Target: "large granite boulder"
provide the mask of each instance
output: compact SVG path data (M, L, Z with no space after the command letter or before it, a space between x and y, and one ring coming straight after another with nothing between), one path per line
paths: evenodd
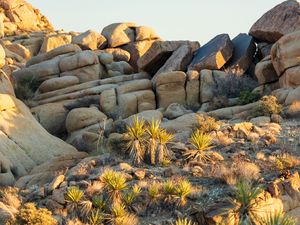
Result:
M0 175L0 185L12 185L15 180L19 177L25 175L30 172L32 168L56 157L78 152L77 150L63 141L49 134L35 119L29 110L21 101L10 95L4 94L0 94L0 138L1 142L0 153L0 162L1 166Z
M282 87L297 87L300 83L300 75L299 71L300 67L300 57L299 59L300 51L300 31L296 31L285 35L276 42L273 46L271 52L272 61L274 68L276 71L278 76L280 76L280 83Z
M51 50L56 48L67 44L71 44L72 40L72 36L68 34L56 34L54 35L50 35L45 37L43 43L41 47L40 52L43 53L51 51Z
M234 74L241 75L245 73L248 69L253 61L253 57L256 51L256 46L252 37L246 34L241 33L232 40L233 46L234 44L234 49L232 58L227 62L225 66L227 70Z
M182 41L155 41L144 55L139 59L137 64L140 71L145 71L151 74L155 74L166 62L176 49L177 50L180 46L184 45L187 45L191 47L193 52L198 49L200 45L199 44L198 42Z
M290 33L299 29L300 27L300 22L299 11L300 7L298 2L294 0L288 0L276 6L267 12L257 21L255 23L250 29L249 34L256 38L259 42L269 42L273 43L280 39L284 35Z
M100 34L93 30L89 30L76 36L72 38L72 43L75 44L79 45L82 49L87 50L96 50L98 46L98 40L102 39L101 38Z
M270 55L266 57L258 63L256 64L255 69L255 74L260 85L264 84L274 82L278 80L279 78L275 70L274 69L271 59L271 57Z
M211 40L206 44L198 49L190 65L189 66L189 70L196 70L200 72L201 70L206 69L216 70L222 68L231 57L233 53L233 47L234 49L233 43L232 43L228 34L220 34Z

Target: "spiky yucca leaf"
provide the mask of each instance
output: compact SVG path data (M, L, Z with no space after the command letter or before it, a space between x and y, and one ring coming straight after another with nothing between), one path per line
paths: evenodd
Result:
M152 202L155 202L157 200L160 195L161 184L157 182L152 182L154 183L149 184L148 189L148 194Z
M264 225L296 225L296 222L294 218L288 216L281 212L274 212L276 213L271 213L267 216L263 218L260 219L259 222Z
M122 194L121 191L123 191L127 189L127 185L125 176L122 173L108 169L104 171L100 178L100 180L104 183L104 187L107 191L109 195L109 196L113 203L118 203L120 202L122 198Z
M114 204L111 209L111 215L109 219L110 223L114 225L137 225L138 223L137 217L134 215L127 212L125 208L126 208L125 205L121 204Z
M68 209L75 212L82 199L85 193L76 186L71 186L73 187L68 188L64 196L66 201L68 204Z
M215 146L212 146L212 141L213 139L211 135L207 134L204 133L199 130L196 130L191 136L191 137L189 140L190 144L192 144L195 149L190 149L185 151L184 156L185 156L187 160L192 159L199 159L205 161L211 160L210 159L206 152L206 151L211 149Z
M149 124L147 128L147 132L151 138L156 139L158 139L161 128L160 130L160 121L152 119L152 120Z
M102 225L104 220L104 216L99 209L95 210L92 210L92 211L89 217L88 218L89 224L92 225Z
M93 206L98 209L101 210L105 210L107 206L105 201L103 197L104 196L94 196L92 199Z
M232 203L237 206L237 209L235 213L238 215L240 223L244 224L251 223L252 219L256 219L257 218L258 208L257 204L254 201L263 190L260 187L254 186L251 182L247 181L240 181L236 186L232 200Z
M186 218L185 219L181 218L178 218L175 223L171 224L174 225L196 225L196 223L194 223Z
M132 190L127 193L126 194L124 197L124 202L125 202L127 206L131 206L134 201L138 196L141 192L141 188L136 184L135 184L132 189Z
M184 179L180 179L175 187L175 194L178 199L179 197L179 204L183 206L184 205L186 204L186 198L192 191L192 186L190 182L188 180Z
M144 138L143 140L146 131L144 119L139 120L139 118L135 116L133 119L132 125L131 126L127 125L127 131L126 133L129 138L129 142L127 144L127 149L129 150L129 154L134 164L140 164L144 159L145 154L144 143Z

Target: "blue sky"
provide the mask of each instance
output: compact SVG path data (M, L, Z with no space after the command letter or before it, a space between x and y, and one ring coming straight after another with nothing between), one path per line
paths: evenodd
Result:
M247 33L253 23L267 11L276 5L282 2L282 0L28 0L33 6L41 10L42 13L48 17L56 29L63 29L67 31L84 31L88 29L94 29L100 32L104 26L116 22L121 22L128 21L137 23L139 25L146 25L155 29L158 34L165 40L196 40L203 44L218 34L223 33L228 33L232 38L239 33Z

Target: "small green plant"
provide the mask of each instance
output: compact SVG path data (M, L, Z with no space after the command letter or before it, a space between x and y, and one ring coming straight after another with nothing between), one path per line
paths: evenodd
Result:
M212 143L213 138L212 137L211 135L203 133L203 132L198 129L192 135L189 141L190 143L194 148L195 149L188 149L184 154L187 160L193 159L202 161L207 162L205 161L210 161L210 158L206 151L211 149L213 148Z
M253 114L253 116L270 116L273 114L280 114L282 111L282 107L278 102L276 97L274 96L263 96L259 102L258 106L254 109Z
M106 209L107 208L106 201L104 199L102 195L97 195L99 196L95 196L92 198L92 202L93 206L94 207L102 211Z
M259 100L260 96L261 95L257 92L252 92L248 90L244 90L246 91L241 91L238 99L238 103L239 105L243 105L255 102Z
M136 216L127 212L126 209L125 205L121 204L113 204L111 210L111 214L109 218L109 221L114 225L136 225L138 224L138 220Z
M258 197L258 195L262 193L262 189L259 187L253 186L252 182L246 181L242 181L237 184L234 193L232 200L231 198L232 203L236 206L235 214L238 216L240 225L241 224L248 224L254 221L252 220L257 218L258 207L254 200Z
M48 210L45 208L40 208L38 209L34 203L26 203L20 210L18 217L19 223L16 224L23 224L42 225L56 225L59 223L52 217L52 213Z
M141 188L136 184L135 184L132 189L133 190L131 190L127 193L126 193L124 197L124 201L127 206L131 206L135 200L140 194L141 192Z
M156 203L158 200L160 196L161 184L157 182L155 182L151 183L148 187L148 194L150 198L150 203Z
M259 220L260 224L267 225L296 225L296 222L294 218L288 216L281 212L274 212L276 213L271 213L267 216Z
M77 187L75 186L71 186L67 191L65 195L65 199L68 204L68 205L71 211L72 210L77 209L84 195L84 192Z
M127 185L125 176L122 173L111 170L105 170L101 176L100 179L104 184L104 188L105 188L109 195L109 197L112 203L116 204L117 203L121 203L123 197L122 192L128 188Z
M169 202L173 202L171 201L175 198L173 198L175 194L176 189L175 188L175 184L173 180L169 180L165 181L162 185L163 194L165 195L165 201Z
M88 217L88 221L90 225L102 225L104 220L104 216L99 209L95 209L97 210L92 210L90 216Z
M144 162L145 152L145 142L144 137L146 130L145 126L145 122L143 119L139 120L139 118L135 116L133 119L133 121L131 126L127 126L127 131L126 133L129 138L129 141L127 145L127 149L129 150L129 154L134 164L140 164L143 160Z
M179 218L175 221L176 222L171 224L174 225L196 225L196 223L194 223L190 220L189 220L186 218L182 219L184 218Z
M179 200L179 204L180 206L184 206L186 203L186 199L190 194L192 190L192 186L188 180L184 179L180 179L175 187L175 195Z
M23 78L19 80L16 86L15 92L17 97L18 98L22 100L27 100L33 98L34 96L35 91L37 90L41 83L41 82L36 79L33 77L26 77L28 78Z

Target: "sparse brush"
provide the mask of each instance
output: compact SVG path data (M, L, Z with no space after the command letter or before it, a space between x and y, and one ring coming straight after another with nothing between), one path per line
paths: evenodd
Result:
M216 121L216 119L212 117L205 115L203 115L197 114L196 118L198 123L198 129L203 133L210 133L214 131L217 132L220 128L220 122Z
M274 212L276 213L271 213L267 216L263 218L259 219L260 224L265 225L296 225L296 222L294 218L290 217L285 214L281 212Z
M16 209L18 209L21 205L21 201L18 196L18 189L10 187L6 187L8 188L2 188L4 189L0 190L0 200L7 205L8 205Z
M211 149L215 146L212 146L212 141L213 139L211 135L203 133L203 132L198 129L194 132L189 140L190 144L192 144L195 149L188 149L184 154L184 155L186 158L186 160L194 159L202 161L210 161L210 158L206 151Z
M102 195L97 195L99 196L94 196L92 199L93 206L98 209L102 211L105 210L106 210L107 206L105 201Z
M129 154L134 164L140 164L143 160L144 162L145 152L145 146L144 148L145 142L144 137L146 130L145 126L145 122L142 118L140 121L136 115L133 119L132 125L131 126L127 126L127 131L126 133L129 138L129 141L127 145L127 149L129 150Z
M141 192L141 188L136 184L135 184L132 189L133 190L131 190L127 193L126 193L124 197L124 201L127 206L131 206L135 200Z
M287 153L283 154L282 154L276 157L275 162L275 164L276 168L282 172L286 170L292 169L300 164L300 161L297 156L294 156Z
M184 218L179 218L175 221L176 222L171 224L174 225L196 225L196 223L194 223L190 220L189 220L186 218L182 219Z
M20 210L20 212L18 216L18 222L15 224L26 224L45 225L56 225L59 223L52 217L52 213L48 210L45 208L36 208L36 207L34 203L26 203Z
M233 204L236 206L235 214L238 216L240 225L241 224L247 224L253 222L253 219L257 219L258 206L257 205L255 201L255 200L258 196L258 195L262 193L262 189L260 187L256 187L250 182L246 181L242 181L237 184L234 193L233 198L231 199Z
M282 107L278 102L277 98L275 96L271 96L263 96L259 102L258 106L254 109L252 114L253 114L254 118L256 116L270 116L273 114L280 114L282 111Z
M108 193L112 203L120 203L122 199L122 191L126 190L127 189L127 185L125 176L122 173L111 170L105 170L101 176L100 180L104 183L104 187Z
M99 209L95 210L92 210L90 216L88 217L88 221L90 225L102 225L104 220L104 216Z
M70 209L71 210L77 209L78 206L81 201L83 196L84 196L84 192L77 187L75 186L71 186L67 191L64 197L65 197L66 202L67 202Z
M238 99L238 103L239 105L243 105L258 101L260 97L260 96L259 92L253 92L249 90L243 90L245 91L241 91Z
M148 194L150 198L150 203L154 203L158 201L159 195L160 197L161 184L157 182L152 182L154 183L149 184L148 189Z
M184 179L180 179L177 183L175 187L175 194L176 196L179 200L179 204L180 206L184 206L186 203L186 199L188 195L192 192L192 186L190 182L188 180Z

